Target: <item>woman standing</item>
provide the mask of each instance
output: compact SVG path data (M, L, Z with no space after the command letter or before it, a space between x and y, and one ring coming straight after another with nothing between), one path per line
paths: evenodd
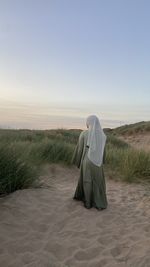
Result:
M100 210L106 209L107 205L106 188L105 179L103 170L103 166L104 150L106 141L106 137L101 127L99 120L95 115L90 115L87 119L86 123L88 130L84 131L80 134L79 140L73 156L73 162L80 170L80 176L77 187L75 192L74 199L83 201L85 207L89 209L89 208L94 207Z

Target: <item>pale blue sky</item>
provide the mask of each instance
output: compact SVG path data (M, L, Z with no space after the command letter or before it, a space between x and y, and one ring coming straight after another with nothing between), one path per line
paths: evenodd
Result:
M150 119L150 11L150 0L46 0L0 0L0 122L1 126L40 128L67 127L82 127L84 117L95 112L103 122L103 126L116 126L124 123Z

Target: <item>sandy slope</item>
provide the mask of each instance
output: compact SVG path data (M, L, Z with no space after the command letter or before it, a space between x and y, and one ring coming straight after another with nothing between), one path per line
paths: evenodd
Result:
M130 144L132 146L137 149L141 149L146 151L150 151L150 135L149 133L143 134L145 133L141 134L138 134L138 133L134 135L128 135L120 136L119 138Z
M66 169L62 167L49 166L47 170L50 175L42 176L43 184L43 188L18 191L0 200L0 267L54 267L58 266L65 267L122 267L128 266L133 267L150 267L150 202L148 192L140 185L129 185L118 182L108 181L107 186L109 205L108 209L104 211L97 211L96 209L86 210L81 203L71 199L77 182L78 172L76 169Z

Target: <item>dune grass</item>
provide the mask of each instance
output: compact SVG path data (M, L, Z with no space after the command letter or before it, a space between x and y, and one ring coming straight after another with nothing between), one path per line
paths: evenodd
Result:
M70 165L72 156L80 131L76 131L72 130L67 131L62 129L58 129L60 130L44 131L18 130L0 130L0 194L5 194L10 193L16 190L26 188L30 186L38 179L38 175L40 172L40 166L45 163L60 163Z
M76 144L77 141L81 130L73 130L75 129L69 130L62 129L52 130L25 130L14 130L4 129L0 129L0 143L3 142L3 143L18 142L35 142L37 143L42 141L43 140L47 139L52 140L56 140L65 141L71 143Z
M107 165L114 171L121 174L121 178L128 182L140 182L145 181L150 182L150 153L143 151L138 150L138 151L130 147L122 148L115 147L109 143L108 145L107 143L106 158L106 165Z
M130 146L130 145L126 143L126 142L111 134L107 134L107 144L111 145L113 148L123 149L131 147Z
M9 145L2 145L1 143L0 148L0 194L7 194L16 191L16 190L30 187L37 178L37 174L35 168L27 162L24 161L20 156L15 146L13 145L7 146Z
M63 163L69 165L71 164L71 160L75 145L72 144L62 140L52 140L46 139L37 144L32 144L30 150L30 157L33 161L41 163Z
M81 131L79 130L69 130L59 129L57 130L38 131L24 130L0 130L0 194L4 194L12 192L16 190L29 187L38 178L39 166L41 166L45 163L60 163L70 165L74 149ZM106 158L106 169L108 168L112 170L121 178L129 182L150 181L150 153L148 152L136 150L132 148L126 143L115 136L111 133L107 133Z

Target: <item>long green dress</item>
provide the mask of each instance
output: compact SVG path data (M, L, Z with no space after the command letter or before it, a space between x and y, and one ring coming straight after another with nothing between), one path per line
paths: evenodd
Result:
M88 135L88 130L81 132L78 143L75 150L73 157L73 162L79 169L80 167L80 175L77 187L75 192L74 199L83 201L86 208L97 207L95 208L101 209L105 209L107 206L106 187L104 173L103 168L103 164L99 167L95 165L89 160L87 155L88 153L87 141Z

